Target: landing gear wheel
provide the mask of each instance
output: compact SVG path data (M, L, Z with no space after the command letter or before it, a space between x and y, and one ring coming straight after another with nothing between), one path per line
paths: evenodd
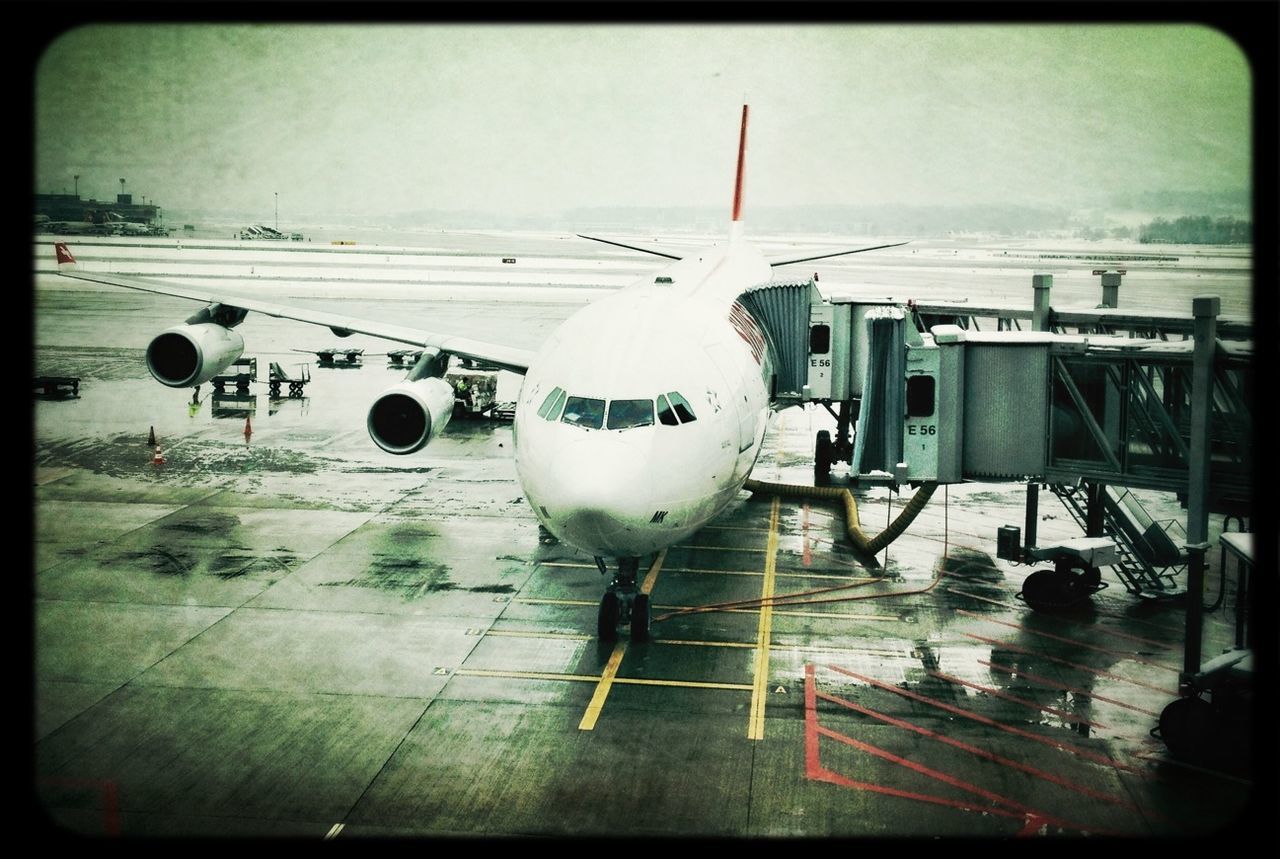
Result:
M648 641L650 637L651 617L649 594L640 593L635 596L632 607L631 628L631 637L633 642L641 642Z
M817 433L814 468L815 485L823 485L829 483L833 454L833 446L829 431L823 430Z
M301 396L303 389L301 384L297 383L291 383L289 387L290 396L296 397Z
M269 392L271 396L276 397L280 395L281 387L279 382L271 382L269 385Z
M620 607L617 595L610 591L604 594L601 601L598 617L598 636L600 640L608 642L616 640L617 634L617 626L620 615Z
M1198 697L1178 698L1166 706L1160 714L1158 728L1160 737L1172 755L1178 759L1194 763L1202 757L1207 745L1211 746L1214 733L1212 705Z

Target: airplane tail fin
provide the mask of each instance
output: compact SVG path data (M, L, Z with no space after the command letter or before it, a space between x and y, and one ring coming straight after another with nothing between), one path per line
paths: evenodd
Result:
M55 247L56 259L59 271L68 270L75 271L78 267L76 261L65 242L56 242Z
M743 191L744 172L748 117L748 105L744 104L742 111L739 146L738 152L735 185L730 232L730 242L735 241L742 237L744 229L742 218Z

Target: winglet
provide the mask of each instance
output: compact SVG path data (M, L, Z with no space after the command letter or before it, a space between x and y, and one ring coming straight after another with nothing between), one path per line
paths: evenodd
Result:
M56 258L59 270L63 270L63 266L70 266L73 271L77 264L74 257L68 248L65 242L57 242L55 245Z

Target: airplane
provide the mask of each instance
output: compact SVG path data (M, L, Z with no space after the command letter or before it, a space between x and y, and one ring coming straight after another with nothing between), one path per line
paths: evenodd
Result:
M649 639L651 619L649 597L636 587L640 560L684 540L715 517L739 494L759 455L772 405L770 393L775 358L761 326L738 298L750 288L770 281L772 267L902 245L906 242L771 260L745 238L742 214L748 107L743 105L731 221L727 241L682 255L585 236L675 261L574 313L535 351L150 280L72 271L74 260L64 243L55 244L61 275L207 303L182 324L160 333L146 349L146 364L157 381L172 387L187 387L206 381L239 356L244 340L233 330L250 311L329 327L339 337L359 332L424 350L404 380L382 392L369 409L366 428L383 451L400 455L415 453L444 430L454 410L454 390L444 378L452 357L524 374L512 425L517 477L537 519L556 538L593 556L602 574L608 574L608 559L617 565L599 605L597 629L600 640L612 642L627 624L633 641Z

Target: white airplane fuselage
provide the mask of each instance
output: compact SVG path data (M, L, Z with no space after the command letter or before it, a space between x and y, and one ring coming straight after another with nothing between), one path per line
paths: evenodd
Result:
M759 454L769 413L772 362L762 330L737 300L746 288L769 280L771 269L757 249L741 240L737 222L729 242L685 258L581 309L554 332L527 371L518 399L514 427L515 463L524 492L540 522L558 539L598 557L640 557L681 541L718 514L739 492ZM645 402L655 405L646 417Z

